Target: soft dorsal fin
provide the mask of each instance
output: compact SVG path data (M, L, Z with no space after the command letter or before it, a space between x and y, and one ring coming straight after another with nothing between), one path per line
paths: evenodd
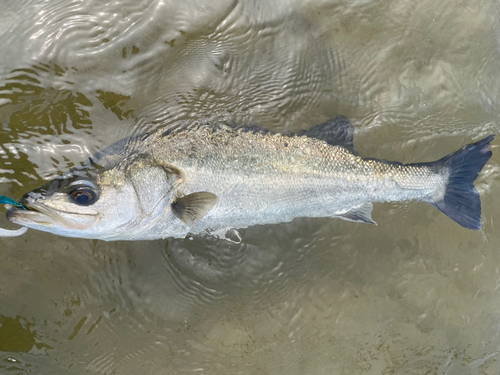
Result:
M366 223L373 224L377 225L375 221L371 218L371 214L373 207L372 203L368 202L356 207L354 207L348 211L344 213L336 215L338 217L345 220L356 222L361 222Z
M339 115L338 116L321 124L314 126L309 131L302 130L296 134L300 136L305 135L312 138L316 138L324 141L331 145L344 147L345 148L355 155L358 155L353 146L353 142L354 128L348 119L345 116Z
M182 221L189 226L193 225L195 221L202 219L213 207L218 202L218 198L215 194L208 192L196 192L180 198L178 198L171 204L174 214Z

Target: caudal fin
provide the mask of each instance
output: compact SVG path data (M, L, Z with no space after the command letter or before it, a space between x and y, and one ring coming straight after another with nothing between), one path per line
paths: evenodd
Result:
M473 185L474 182L482 168L492 155L488 148L494 137L495 136L491 135L475 143L464 146L463 148L439 160L435 163L443 168L449 169L449 177L445 193L443 199L439 201L430 203L456 222L461 225L467 228L477 230L481 229L481 206L479 194Z

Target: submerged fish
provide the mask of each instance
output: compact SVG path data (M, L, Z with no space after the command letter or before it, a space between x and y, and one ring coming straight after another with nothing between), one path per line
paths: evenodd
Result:
M353 127L345 117L339 117L294 135L275 134L256 127L234 127L222 124L196 123L187 124L145 136L125 139L92 156L85 168L73 171L66 178L54 180L35 190L24 195L20 202L27 210L14 207L7 212L8 220L23 226L64 236L108 240L141 240L171 237L184 238L187 234L209 233L222 237L229 228L242 228L254 225L287 222L299 217L334 217L352 221L376 224L371 218L372 202L404 201L414 199L429 203L466 228L479 230L481 211L479 194L472 185L480 170L492 155L488 148L493 135L469 145L435 162L411 164L361 158L353 148Z

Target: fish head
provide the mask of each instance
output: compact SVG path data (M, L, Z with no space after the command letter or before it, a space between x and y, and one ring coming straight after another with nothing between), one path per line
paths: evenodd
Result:
M147 161L136 161L125 167L116 167L96 173L78 173L62 179L56 179L24 195L20 202L26 209L14 207L7 212L7 218L14 223L27 227L63 236L70 237L110 240L121 239L134 239L134 233L139 233L149 227L165 213L172 199L176 183L179 179L179 172Z

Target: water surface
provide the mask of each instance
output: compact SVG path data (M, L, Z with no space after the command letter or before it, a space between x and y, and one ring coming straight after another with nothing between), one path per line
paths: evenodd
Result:
M373 215L378 227L330 219L301 219L279 225L257 226L240 231L244 242L237 244L198 235L192 239L139 242L106 242L63 238L31 230L23 237L0 240L0 374L494 374L500 372L500 263L497 197L500 192L497 139L492 146L494 154L476 183L483 200L483 230L476 232L461 227L433 208L422 203L376 204ZM4 2L0 19L0 194L16 198L83 161L94 152L119 139L185 120L210 117L286 132L309 128L341 113L355 125L355 147L362 156L409 162L432 161L486 135L499 133L500 7L498 1L323 1L319 0L181 1L33 1ZM14 227L3 218L0 225Z

